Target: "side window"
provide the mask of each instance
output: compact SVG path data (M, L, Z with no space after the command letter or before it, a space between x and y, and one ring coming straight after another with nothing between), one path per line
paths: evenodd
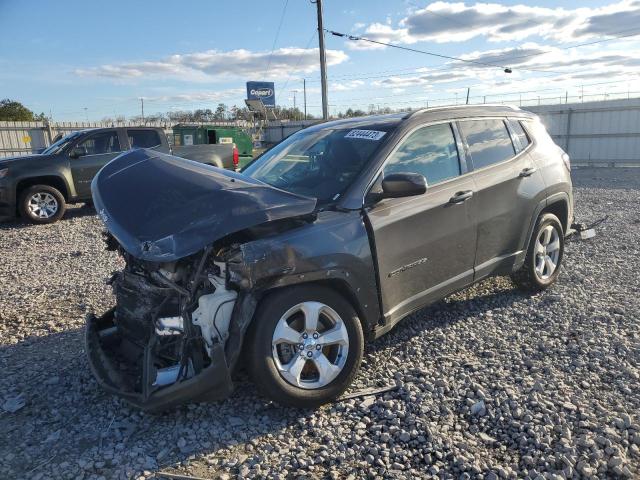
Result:
M516 153L519 153L526 148L531 143L529 138L527 134L524 130L520 122L516 120L510 120L509 123L511 129L516 138L515 146L516 150Z
M485 120L466 120L459 123L460 129L467 142L474 167L476 169L504 161L514 156L515 152L511 138L503 120L495 119L487 119Z
M131 147L132 148L148 148L155 147L161 144L161 141L158 132L154 130L127 130L127 133Z
M460 169L458 153L454 136L450 124L440 124L422 128L412 133L391 156L389 161L384 169L384 174L404 172L417 173L424 175L429 185L437 183L460 175Z
M84 155L95 155L100 154L113 153L121 151L117 133L115 132L104 132L93 135L80 143L75 147L84 151Z

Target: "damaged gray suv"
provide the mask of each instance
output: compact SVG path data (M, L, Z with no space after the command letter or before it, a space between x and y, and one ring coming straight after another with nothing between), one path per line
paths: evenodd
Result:
M101 385L142 409L159 410L184 402L223 399L231 393L233 372L243 366L263 393L279 403L306 408L336 399L348 386L360 367L365 342L379 337L412 312L491 275L511 275L517 285L528 290L543 290L556 280L562 262L564 239L573 215L569 160L534 115L508 106L432 108L405 114L375 116L322 123L297 132L236 173L143 149L123 154L105 166L92 182L94 204L108 231L105 235L107 248L120 252L127 266L110 278L117 303L102 316L87 318L86 342L91 369Z

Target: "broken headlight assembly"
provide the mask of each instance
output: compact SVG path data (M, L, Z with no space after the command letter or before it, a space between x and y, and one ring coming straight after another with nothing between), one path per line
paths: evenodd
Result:
M231 318L238 292L226 287L226 270L224 262L217 262L212 259L211 248L207 248L198 255L168 264L152 264L140 261L121 251L126 263L125 269L114 274L109 281L116 297L116 306L100 317L90 316L87 320L87 350L94 375L104 387L143 409L158 410L189 400L210 400L227 397L231 388L230 376L224 353ZM107 234L105 240L108 248L113 247L114 239Z

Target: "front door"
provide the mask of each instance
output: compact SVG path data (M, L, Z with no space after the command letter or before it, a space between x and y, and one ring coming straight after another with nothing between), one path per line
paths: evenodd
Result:
M118 155L121 151L120 144L116 130L95 133L81 140L71 151L70 165L77 196L82 199L91 197L91 182L98 171L107 163Z
M372 230L385 319L386 323L393 323L412 311L472 282L476 240L474 182L469 175L462 176L461 162L452 128L448 122L419 128L405 138L389 157L382 174L405 172L418 173L425 176L428 185L426 194L406 198L384 199L367 209L366 214Z

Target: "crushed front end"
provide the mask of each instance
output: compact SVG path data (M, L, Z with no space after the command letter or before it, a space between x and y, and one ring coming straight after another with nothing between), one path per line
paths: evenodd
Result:
M256 238L243 232L267 226L269 231L314 213L317 200L286 192L245 176L150 150L138 149L121 154L100 170L92 182L92 197L98 215L105 224L107 249L119 252L126 264L123 270L114 274L110 280L116 299L116 306L100 317L87 317L86 346L91 368L101 385L144 410L161 410L184 402L222 399L229 395L232 388L230 372L238 360L244 334L256 307L256 291L233 284L227 269L231 246Z
M117 246L127 264L122 271L114 273L110 280L116 299L116 306L100 317L90 315L87 319L86 346L91 368L99 383L108 390L121 396L143 410L158 411L189 401L208 401L226 398L232 390L230 371L225 355L225 344L228 337L229 325L237 298L237 292L226 288L225 267L223 262L216 262L210 248L188 258L166 264L140 261ZM108 242L114 244L115 240L107 234Z

